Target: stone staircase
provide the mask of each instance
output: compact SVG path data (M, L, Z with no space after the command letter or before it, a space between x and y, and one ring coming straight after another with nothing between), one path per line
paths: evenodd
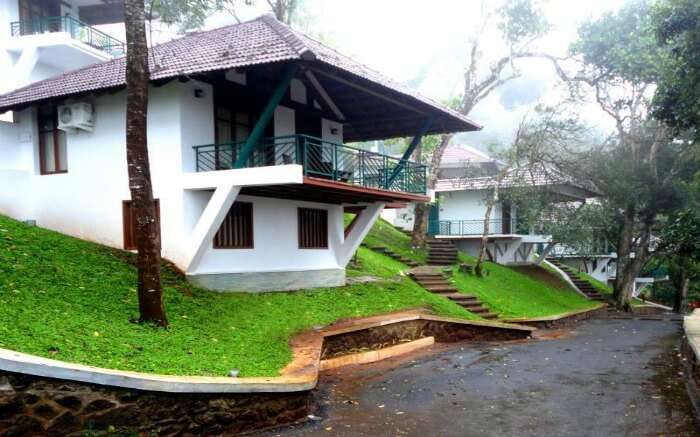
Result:
M428 255L427 264L430 265L442 266L455 264L457 261L457 249L451 241L431 238L427 240L428 250Z
M554 258L547 258L547 261L554 265L566 274L578 289L586 295L589 299L603 302L607 300L590 282L579 277L576 270Z
M451 284L448 281L444 274L439 267L429 266L423 266L411 270L409 274L412 278L427 290L434 294L438 294L456 303L469 311L478 315L486 319L496 319L497 315L491 312L477 297L461 293Z
M362 243L362 246L376 252L381 253L393 259L409 266L410 267L415 267L419 265L419 263L412 259L408 258L393 251L385 247L377 246L369 246Z

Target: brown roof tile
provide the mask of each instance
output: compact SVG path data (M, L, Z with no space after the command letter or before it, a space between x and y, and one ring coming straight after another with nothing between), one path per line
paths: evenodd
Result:
M196 73L291 60L314 60L329 65L403 95L449 117L464 130L480 129L479 125L462 115L415 92L403 85L363 65L280 22L269 14L251 21L188 35L153 47L149 59L152 80L166 79ZM125 57L122 57L89 66L40 81L0 96L0 113L19 106L54 98L65 97L81 93L125 86Z

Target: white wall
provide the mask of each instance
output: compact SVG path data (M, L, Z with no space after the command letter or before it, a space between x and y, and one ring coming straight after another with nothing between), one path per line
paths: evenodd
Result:
M245 196L239 196L235 201L244 201L253 203L253 219L254 249L214 249L211 241L197 269L192 274L231 272L295 271L296 270L345 268L337 263L336 253L339 249L338 234L343 232L343 211L342 206L279 199ZM299 249L298 244L297 210L300 206L328 210L329 232L329 249Z

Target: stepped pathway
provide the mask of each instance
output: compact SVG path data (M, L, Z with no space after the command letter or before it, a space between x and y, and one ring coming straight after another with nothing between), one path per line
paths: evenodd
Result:
M362 246L376 252L381 253L393 259L409 266L410 267L416 267L420 264L412 259L406 257L393 251L388 248L380 246L370 246L363 243Z
M434 266L421 266L411 270L409 274L412 278L427 290L433 293L438 294L456 303L469 311L478 315L486 319L494 319L498 316L491 312L477 297L460 293L448 280L440 267Z
M428 256L427 264L430 265L442 266L455 264L457 261L457 249L451 241L433 238L428 240L427 239L428 251L429 251Z
M554 265L564 272L568 276L578 289L586 295L589 299L603 302L607 300L590 282L579 277L576 270L554 258L547 258L547 261Z

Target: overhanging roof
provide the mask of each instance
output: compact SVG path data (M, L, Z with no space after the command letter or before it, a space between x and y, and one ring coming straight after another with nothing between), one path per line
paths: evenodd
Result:
M254 20L209 31L195 33L154 47L149 56L152 82L181 77L201 76L209 72L293 62L300 62L305 70L313 72L340 108L356 105L355 118L350 109L347 115L345 135L347 141L359 141L413 135L427 118L433 119L428 134L477 130L480 126L461 114L429 99L401 84L363 65L280 22L269 14ZM0 113L52 100L79 96L89 93L125 87L125 56L55 76L0 96Z

